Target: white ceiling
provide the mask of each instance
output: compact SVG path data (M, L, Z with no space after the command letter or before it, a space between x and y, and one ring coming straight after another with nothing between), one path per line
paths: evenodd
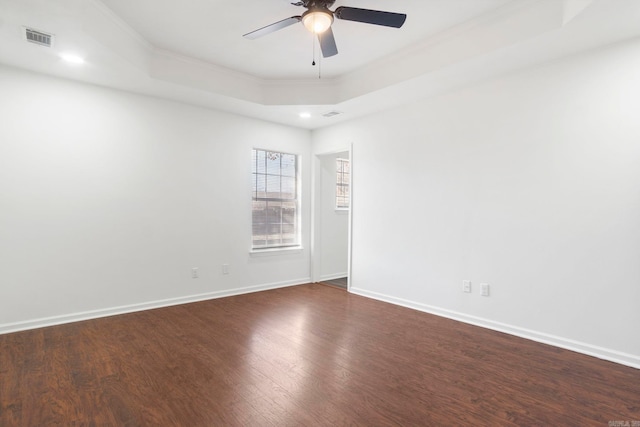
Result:
M302 24L294 25L256 40L244 39L243 34L291 16L301 15L306 9L283 0L256 0L252 1L206 0L159 1L154 0L101 0L106 5L154 46L266 79L301 79L317 77L317 70L312 67L314 37ZM332 26L340 54L323 61L323 75L328 78L339 76L451 27L504 4L510 0L338 0L333 7L348 6L405 13L409 16L401 30L346 21L336 20Z
M294 25L256 40L244 39L242 34L304 11L284 0L0 0L0 63L43 73L223 110L284 124L312 129L329 125L421 98L436 95L460 86L522 68L640 35L640 0L338 0L333 7L349 6L407 13L407 20L401 30L338 20L332 25L340 54L321 61L322 79L318 78L319 66L312 67L314 37L301 25ZM55 34L55 45L48 49L24 41L23 25ZM66 65L58 56L62 51L73 51L87 58L83 67ZM301 119L297 114L302 111L311 112L311 119ZM343 113L330 118L321 116L331 110Z

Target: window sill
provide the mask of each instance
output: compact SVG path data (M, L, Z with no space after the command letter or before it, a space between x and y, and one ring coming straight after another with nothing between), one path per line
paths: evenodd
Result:
M304 248L301 246L293 246L291 247L274 248L262 249L252 249L249 253L251 257L255 257L272 256L281 255L298 254L303 252Z
M335 212L338 214L348 214L349 212L349 208L335 208Z

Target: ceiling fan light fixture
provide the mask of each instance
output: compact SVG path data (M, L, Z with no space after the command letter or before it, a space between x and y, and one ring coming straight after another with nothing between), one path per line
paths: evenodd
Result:
M330 27L333 22L333 15L330 11L326 10L310 9L302 15L302 22L305 27L311 32L316 34L320 34L326 31Z

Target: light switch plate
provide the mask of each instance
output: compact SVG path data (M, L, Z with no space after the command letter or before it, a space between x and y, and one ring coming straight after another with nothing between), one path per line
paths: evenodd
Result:
M481 289L481 296L490 296L490 288L489 284L485 283L481 283L480 285Z

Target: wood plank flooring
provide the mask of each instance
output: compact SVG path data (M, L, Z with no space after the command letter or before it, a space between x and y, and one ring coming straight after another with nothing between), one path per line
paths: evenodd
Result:
M314 426L318 425L409 426L607 426L613 421L640 422L640 371L564 350L353 295L333 287L318 284L293 287L87 321L0 336L0 426L98 425L113 426Z

